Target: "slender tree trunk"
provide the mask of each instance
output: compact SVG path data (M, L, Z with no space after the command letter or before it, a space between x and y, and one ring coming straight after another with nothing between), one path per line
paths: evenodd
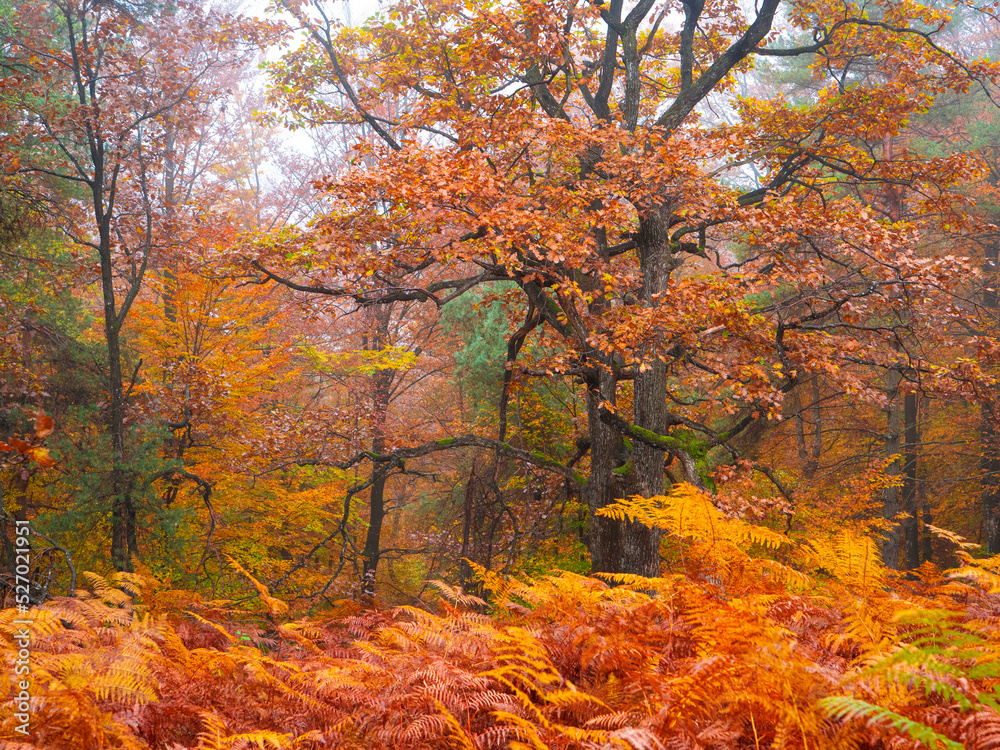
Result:
M385 515L385 489L386 481L385 477L378 477L373 483L370 490L370 503L369 522L364 549L362 553L363 558L362 597L373 598L375 594L375 582L380 556L380 537ZM384 443L380 438L372 441L372 452L379 453L384 449Z
M814 375L812 379L812 390L813 400L812 407L814 428L812 452L811 457L805 468L805 474L808 479L813 479L819 467L819 463L822 455L823 433L821 406L821 391L819 375Z
M135 539L134 516L126 467L126 448L124 414L124 389L121 365L120 334L117 322L110 235L110 220L100 215L100 251L103 303L108 362L108 375L107 382L109 401L106 428L112 444L111 467L108 490L110 494L112 523L111 536L111 557L114 568L119 571L132 571L132 561L130 539Z
M4 488L0 484L0 510L4 511L0 521L0 547L2 547L2 559L0 559L0 571L8 572L13 575L15 570L17 553L26 551L24 547L16 549L17 525L14 521L27 521L27 499L30 474L26 465L15 465L10 487L17 509L11 513L4 501ZM24 372L33 372L33 365L31 359L31 333L27 325L22 322L21 349L21 364ZM30 560L30 534L28 538L29 545L28 550ZM14 522L8 522L7 517L12 518ZM4 602L0 598L0 606Z
M385 498L386 476L377 476L370 489L370 502L369 523L363 552L362 597L373 598L375 594L375 584L380 555L380 537L385 515ZM394 369L381 369L370 378L373 434L371 449L374 454L381 454L386 448L385 431L390 392L395 375ZM383 351L389 342L389 325L391 318L391 307L384 306L375 312L375 330L366 349L372 351ZM379 464L374 464L373 471L379 471Z
M901 472L901 465L899 457L901 442L902 410L899 395L899 387L902 379L902 375L898 365L890 368L886 374L886 392L888 397L887 420L885 439L885 455L889 462L886 473L889 480L895 480L892 485L884 489L884 518L890 521L890 526L886 531L882 549L884 563L888 568L899 569L900 547L900 530L898 524L893 520L900 510L900 488L897 483Z
M468 562L471 553L473 508L478 480L477 473L477 464L474 457L464 492L463 499L463 509L462 558L460 562L460 584L464 590L470 586L472 572Z
M998 435L998 423L1000 423L1000 405L995 397L981 404L981 432L982 454L981 463L984 540L987 550L991 555L1000 553L1000 435Z
M173 130L174 124L171 120L166 137L166 157L164 163L164 204L166 216L166 227L171 236L176 236L177 229L176 222L176 189L177 166L174 160L175 138ZM174 260L171 253L164 259L162 269L164 284L163 300L164 314L167 321L171 324L175 324L177 320L177 277L174 267Z
M105 192L105 164L103 141L97 139L92 150L95 177L91 185L95 217L98 229L104 326L107 349L107 374L108 406L106 430L111 442L111 467L107 489L111 504L111 538L110 553L113 567L119 571L132 571L132 556L136 550L136 518L127 463L124 383L121 362L121 335L114 283L114 269L112 253L112 217L113 195L107 196Z
M995 388L981 406L981 463L984 540L989 554L1000 554L1000 433L1000 395ZM998 262L1000 254L1000 237L994 235L989 237L985 245L986 252L983 271L984 283L982 303L987 321L986 325L996 330L1000 308L1000 295L997 288L1000 277L998 273Z
M804 477L811 480L816 474L822 454L822 442L823 438L822 419L820 403L821 393L818 375L814 375L811 379L812 402L811 406L813 426L812 443L811 448L807 444L803 414L805 409L802 405L798 389L794 389L791 394L792 406L796 415L795 422L798 455L802 463Z
M798 388L791 390L790 402L794 415L794 423L797 449L797 453L805 473L809 460L809 455L807 447L803 415L803 409Z
M168 237L176 238L178 233L177 220L177 181L178 167L174 157L176 144L175 121L170 117L165 136L165 147L163 200L165 211L165 230ZM176 325L178 318L178 281L173 253L169 251L160 260L162 267L164 317L170 327ZM165 447L164 452L172 451L174 458L183 465L190 419L190 413L185 403L185 410L177 421L180 425L188 422L188 427L173 431L171 440ZM168 480L163 503L168 504L178 496L182 479L174 473ZM164 368L164 383L172 388L182 387L184 383L174 383L175 373L180 371L168 366ZM181 364L185 355L178 349L177 354L167 353L166 357L173 364ZM176 12L176 3L171 0L166 7L166 12L170 14Z
M669 226L669 207L664 207L653 211L641 221L637 239L643 282L641 297L645 306L653 306L657 295L667 291L670 275L677 263L670 249ZM636 376L633 389L633 417L635 425L661 435L667 431L667 409L666 400L667 382L666 363L655 357ZM630 522L625 527L624 571L650 577L659 575L661 531ZM664 494L664 452L638 442L632 449L633 468L628 477L628 494L648 498Z
M17 521L27 521L28 488L30 481L30 474L25 466L15 466L11 485L11 489L17 509L10 514L15 523L6 522L6 517L0 521L0 532L2 539L3 564L0 569L13 575L16 567L16 558L18 553L25 554L31 559L30 534L27 538L28 547L16 547L17 535ZM0 486L0 508L4 507L3 498L3 488Z
M624 444L621 434L604 423L600 415L602 404L613 408L617 401L618 376L612 362L598 351L592 349L589 354L594 364L585 378L588 428L590 439L590 474L582 493L588 507L589 517L587 540L593 573L623 572L623 524L597 514L598 510L624 497L622 476L614 471L625 463ZM583 275L579 281L585 290L596 293L589 307L590 315L597 317L605 314L609 306L592 275ZM609 262L606 231L596 226L594 233L603 261ZM593 208L600 208L599 202Z
M924 525L923 544L923 561L928 562L933 561L933 554L932 535L926 527L933 523L930 503L923 503L923 515L922 520Z
M16 536L16 524L7 520L6 512L0 520L0 572L13 574L16 560L15 540ZM0 484L0 510L9 512L4 499L4 488Z
M902 523L902 532L906 553L906 567L911 570L920 566L919 524L917 499L919 434L918 415L918 399L916 393L907 393L904 397L903 416L905 445L903 463L902 510L909 515Z
M890 460L887 470L888 477L894 481L894 485L886 488L884 498L884 517L891 521L883 546L883 559L886 566L895 569L900 569L901 528L893 519L900 511L900 488L898 481L903 468L900 458L902 423L903 418L900 400L900 387L903 377L902 363L891 367L886 375L887 395L889 402L887 416L886 443L886 458ZM889 219L894 222L900 221L902 214L902 192L896 185L888 185L885 190L885 198L888 209ZM894 144L892 135L887 134L884 139L883 156L888 162L894 158Z

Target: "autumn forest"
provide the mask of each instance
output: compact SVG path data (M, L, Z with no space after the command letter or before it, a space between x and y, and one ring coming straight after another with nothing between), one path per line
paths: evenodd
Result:
M631 750L988 750L1000 742L1000 2L970 0L272 0L0 0L0 750L612 749Z

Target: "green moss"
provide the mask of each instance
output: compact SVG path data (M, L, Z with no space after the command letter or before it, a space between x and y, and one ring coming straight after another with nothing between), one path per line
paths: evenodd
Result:
M454 438L446 438L435 441L436 445L444 447L450 446L454 442Z
M684 448L684 445L677 438L670 436L663 436L654 432L638 426L632 426L631 429L634 435L646 442L651 443L665 450L669 450L675 448Z
M612 473L617 476L628 476L632 471L634 467L634 462L630 460L623 465L612 470Z

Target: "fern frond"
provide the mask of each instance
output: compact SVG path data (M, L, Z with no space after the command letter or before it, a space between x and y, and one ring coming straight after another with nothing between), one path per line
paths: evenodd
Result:
M223 627L219 624L205 618L194 612L188 611L186 613L202 624L206 625L220 633L229 641L233 643L236 643L236 638Z
M270 731L260 731L230 735L224 721L215 714L203 711L201 716L204 729L198 736L198 750L231 750L238 745L244 747L255 747L265 750L272 747L276 750L285 750L293 746L291 737Z
M940 748L947 750L963 750L963 745L936 732L931 728L884 707L875 705L849 696L832 696L818 700L818 706L832 717L848 721L862 720L871 725L880 725L898 733L904 733L932 750Z
M610 712L610 708L602 701L596 697L580 691L572 687L569 689L558 690L545 693L543 697L546 702L554 706L560 707L582 703L587 703L595 705Z
M429 738L444 736L448 728L447 718L441 713L418 716L405 727L395 727L379 732L381 738L394 745L398 745L402 743L420 743Z
M964 537L952 531L938 527L928 523L924 522L924 528L929 532L939 537L956 544L959 548L964 550L969 549L975 549L980 546L975 543L971 543Z
M459 746L465 750L478 750L472 739L450 711L439 701L435 701L435 706L444 719L450 735L457 741Z
M457 605L464 607L479 607L484 608L487 606L485 601L481 598L473 595L464 593L460 587L453 587L442 581L438 580L429 580L428 584L436 588L445 600Z
M213 713L207 712L202 712L201 718L203 729L198 736L199 746L199 750L224 750L223 741L228 734L228 730L224 722L220 717Z
M511 727L504 725L494 725L477 734L475 738L477 744L481 750L500 750L509 747L509 737L511 733Z
M23 625L15 624L15 621L31 620L31 624L29 628L33 639L46 638L60 634L66 629L59 612L44 608L33 608L28 615L19 613L17 609L11 608L0 611L0 636L5 641L12 643L14 633L22 629ZM89 630L89 625L80 617L80 627Z
M227 559L231 567L248 579L257 590L261 599L268 608L271 615L276 618L286 615L289 611L289 607L287 603L270 595L269 589L265 586L246 570L233 558L227 555Z
M667 596L674 592L678 584L686 578L679 574L668 577L649 578L633 574L621 573L605 573L600 572L593 574L603 580L612 583L619 587L624 587L648 599L648 591L663 596ZM641 596L633 600L638 602L643 600Z
M509 725L512 732L529 742L527 746L522 743L511 741L509 747L529 747L535 750L550 750L549 745L543 741L537 730L536 725L516 714L504 711L496 711L492 713L494 718Z
M150 582L142 575L135 573L121 571L111 574L107 579L109 584L118 589L134 597L140 595L143 589L150 587Z
M652 732L644 728L630 727L626 727L610 733L609 738L612 742L621 747L633 750L663 750L664 746L658 737Z
M321 656L325 655L322 649L316 644L314 640L306 635L307 632L311 632L316 636L320 635L311 624L291 623L279 624L277 629L279 634L297 643L314 654Z
M750 564L754 569L790 589L801 590L811 589L815 584L814 579L798 570L773 560L765 559L755 559Z
M469 565L475 579L482 587L486 591L490 591L497 599L502 599L506 598L511 582L498 574L489 570L472 560L464 559L464 562Z
M619 729L633 723L639 718L640 714L633 711L618 711L591 718L584 725L589 728L598 729L607 731Z
M986 709L970 715L963 721L962 734L966 750L991 750L1000 747L1000 714L995 710Z

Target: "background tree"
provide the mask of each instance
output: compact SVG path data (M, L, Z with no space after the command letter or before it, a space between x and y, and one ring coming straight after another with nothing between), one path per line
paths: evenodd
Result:
M199 113L197 104L209 71L223 63L227 43L223 20L193 6L135 7L71 1L65 2L27 2L20 5L8 39L10 55L18 60L17 72L4 78L7 108L21 112L16 172L35 178L35 189L43 194L52 186L71 184L81 200L59 201L61 230L99 259L104 339L107 347L105 428L112 456L103 492L110 511L110 551L115 568L129 571L136 548L135 477L129 466L127 402L142 361L133 362L131 373L123 373L125 322L139 293L151 260L168 240L163 235L163 199L159 190L159 176L178 122L192 128Z

